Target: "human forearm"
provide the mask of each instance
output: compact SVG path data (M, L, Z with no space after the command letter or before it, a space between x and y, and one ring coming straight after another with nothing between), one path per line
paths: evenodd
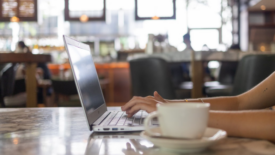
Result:
M238 101L238 96L234 96L232 97L221 97L207 98L195 99L177 100L165 100L169 103L173 103L188 102L199 102L210 103L210 109L213 110L238 110L239 100Z
M249 110L256 109L261 109L268 108L274 106L275 96L274 97L275 87L275 72L272 74L256 86L244 93L239 95L239 102L240 102L239 106L239 110L246 110L251 109Z
M275 142L275 112L273 111L259 110L257 111L233 111L210 111L209 119L208 124L209 127L218 128L225 130L228 134L229 136L242 137L250 138L263 139L269 140Z

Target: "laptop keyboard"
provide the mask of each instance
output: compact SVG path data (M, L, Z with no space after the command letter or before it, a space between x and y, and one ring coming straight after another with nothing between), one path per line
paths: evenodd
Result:
M120 126L129 125L138 126L143 124L144 120L148 114L148 113L144 111L140 111L133 116L129 118L128 118L126 113L121 111L116 111L118 112L113 112L109 118L108 116L108 120L107 120L105 125L116 126Z

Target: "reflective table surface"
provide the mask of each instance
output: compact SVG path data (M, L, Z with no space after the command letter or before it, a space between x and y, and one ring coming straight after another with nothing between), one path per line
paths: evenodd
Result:
M90 155L143 155L179 155L175 152L168 152L155 146L150 142L140 137L139 132L117 133L94 133L89 131L82 108L25 108L19 109L0 109L0 154L3 155L71 155L81 155L85 154ZM263 154L270 155L275 154L275 145L267 141L238 138L226 138L203 152L196 154L201 155L221 154L224 155L258 155ZM114 110L118 108L111 107L110 110Z

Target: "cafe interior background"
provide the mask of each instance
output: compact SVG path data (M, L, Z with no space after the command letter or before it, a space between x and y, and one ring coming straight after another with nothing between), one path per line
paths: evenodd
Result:
M174 98L209 97L210 88L221 87L229 91L234 88L234 79L238 67L238 63L245 55L270 54L275 53L275 38L274 34L275 20L275 4L270 0L0 0L0 49L1 77L3 74L4 66L11 63L23 73L23 84L21 79L14 77L8 81L13 84L12 92L5 95L2 81L1 107L27 107L31 106L46 107L74 107L81 106L78 96L67 54L63 42L63 34L90 45L102 89L108 106L120 106L128 101L135 95L139 95L135 90L136 83L131 76L135 71L131 69L131 61L143 58L163 58L167 63L172 86L175 92ZM50 55L50 60L43 62L50 73L50 77L45 78L45 70L39 67L38 60L21 60L17 54L22 53L17 46L18 41L24 41L32 55L41 56ZM27 79L24 75L30 74L27 70L29 64L35 64L37 67L34 73L37 81L35 93L31 91L31 86L25 85ZM193 51L186 52L186 45L183 41L183 36L189 32ZM197 60L203 64L203 70L192 70L191 63ZM200 87L194 84L197 75L202 76L203 82ZM221 80L223 68L229 71L225 81ZM28 100L31 95L26 95L28 91L38 94L32 101ZM194 95L194 89L199 87L199 95ZM179 59L173 59L180 55L184 55ZM188 76L184 77L186 69ZM154 73L145 75L151 77ZM147 91L145 86L141 91ZM156 72L161 72L161 68ZM199 75L199 71L204 72Z

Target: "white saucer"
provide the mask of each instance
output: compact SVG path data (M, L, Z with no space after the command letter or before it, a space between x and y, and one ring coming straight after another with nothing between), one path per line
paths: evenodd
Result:
M145 131L144 131L139 135L144 138L150 141L155 145L167 150L172 151L187 153L194 152L199 152L204 150L208 147L212 145L220 140L225 138L227 135L226 131L219 129L211 128L207 128L205 132L203 137L200 139L189 140L183 139L177 139L169 138L158 136L151 136ZM153 129L153 131L158 133L161 134L160 128L158 127Z

